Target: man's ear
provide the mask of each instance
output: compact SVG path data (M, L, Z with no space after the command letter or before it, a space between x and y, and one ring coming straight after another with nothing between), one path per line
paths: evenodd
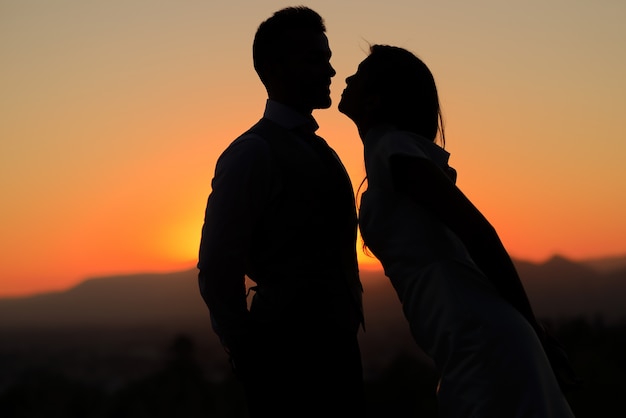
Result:
M282 66L277 63L277 62L273 60L269 60L264 63L265 69L267 74L274 78L279 78L282 76L283 72Z
M284 70L281 65L274 62L268 61L264 63L263 62L264 79L263 81L268 91L273 91L280 90L282 84L284 80Z

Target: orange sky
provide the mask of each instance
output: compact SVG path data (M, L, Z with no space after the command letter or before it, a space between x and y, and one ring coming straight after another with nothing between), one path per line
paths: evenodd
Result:
M88 277L118 273L168 271L194 266L204 208L215 161L223 148L261 116L266 94L251 66L251 41L258 23L289 2L233 0L229 2L128 0L109 2L0 0L0 195L0 297L64 289ZM447 148L459 175L459 186L491 220L513 257L539 262L557 253L575 259L626 254L626 117L626 48L626 4L615 2L530 1L507 4L495 0L470 2L444 1L426 5L411 0L378 2L328 0L304 2L325 16L337 75L332 86L333 108L314 113L321 126L320 132L343 158L356 188L364 175L361 143L352 124L335 107L345 81L364 57L368 42L393 44L413 50L431 67L439 87L447 131Z

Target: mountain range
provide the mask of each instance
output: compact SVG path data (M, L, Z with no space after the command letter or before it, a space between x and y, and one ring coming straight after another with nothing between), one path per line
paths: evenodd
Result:
M196 269L171 273L139 274L95 278L89 279L66 291L41 294L29 297L0 299L0 328L38 328L72 326L87 326L128 327L154 324L158 326L174 325L192 321L208 323L208 311L198 292ZM626 319L626 257L582 262L575 262L559 256L555 256L544 263L540 264L516 260L515 262L537 316L553 319L575 317L600 318L609 321ZM398 300L382 270L364 270L362 274L366 315L376 321L399 314Z

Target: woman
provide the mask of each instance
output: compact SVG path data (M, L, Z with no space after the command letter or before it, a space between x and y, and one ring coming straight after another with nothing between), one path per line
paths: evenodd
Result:
M353 120L363 141L368 188L361 196L359 222L364 243L381 262L398 295L415 341L433 358L441 377L437 393L441 417L574 417L548 359L554 346L547 344L546 335L536 320L523 287L512 262L493 227L455 185L456 173L448 164L449 154L435 142L438 132L443 146L445 141L437 91L432 74L421 60L405 49L384 45L372 45L369 56L360 64L356 73L347 79L338 110ZM542 346L551 347L548 355Z

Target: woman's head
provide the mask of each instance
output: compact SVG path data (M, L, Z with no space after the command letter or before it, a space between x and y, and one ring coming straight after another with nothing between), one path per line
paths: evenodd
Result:
M356 73L346 79L346 86L338 109L354 121L361 132L377 124L392 124L401 129L413 132L434 141L439 130L444 141L443 127L437 90L432 74L428 68L417 56L403 48L386 45L372 45L368 57L361 62Z

